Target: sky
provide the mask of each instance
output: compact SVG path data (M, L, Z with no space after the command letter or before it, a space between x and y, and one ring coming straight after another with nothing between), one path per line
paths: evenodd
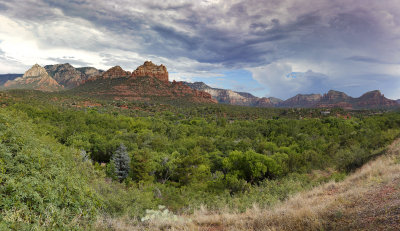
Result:
M22 73L35 63L42 65L61 63L69 63L76 67L91 66L105 70L117 64L130 72L147 60L166 65L170 75L170 80L203 81L211 86L253 93L260 97L275 97L286 99L297 94L324 93L331 89L342 91L354 97L375 89L380 90L387 98L400 99L400 0L199 0L195 1L173 0L158 1L148 0L0 0L0 73Z

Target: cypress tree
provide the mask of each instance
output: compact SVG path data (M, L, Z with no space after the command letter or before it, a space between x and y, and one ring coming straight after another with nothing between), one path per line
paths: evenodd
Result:
M112 158L113 161L115 165L115 174L117 178L118 178L120 182L122 181L128 176L130 168L130 158L129 156L126 148L125 145L121 144L119 148L117 149Z

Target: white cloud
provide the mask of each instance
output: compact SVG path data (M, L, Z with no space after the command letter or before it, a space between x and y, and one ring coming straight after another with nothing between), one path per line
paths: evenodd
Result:
M247 69L251 72L254 79L269 89L269 96L279 97L283 99L286 99L300 93L323 93L327 88L326 86L330 80L327 76L321 73L317 73L311 70L304 71L303 67L302 65L284 62L275 62L265 66ZM302 68L295 68L300 67Z
M306 2L299 0L204 0L200 1L168 0L161 2L153 0L122 0L108 1L102 0L94 1L21 0L1 3L5 9L0 9L0 48L3 52L0 57L0 72L24 72L27 65L38 63L43 65L70 59L76 63L86 64L105 69L115 65L120 65L127 70L132 70L147 60L166 65L170 73L171 79L182 80L190 80L196 78L219 77L223 70L235 70L244 68L253 72L253 78L263 85L268 87L270 95L286 98L298 93L322 93L328 88L346 91L352 95L356 95L367 90L379 89L390 97L399 97L400 59L400 5L397 0L385 0L385 4L374 0L310 0ZM292 72L304 73L295 78L287 78L286 75Z

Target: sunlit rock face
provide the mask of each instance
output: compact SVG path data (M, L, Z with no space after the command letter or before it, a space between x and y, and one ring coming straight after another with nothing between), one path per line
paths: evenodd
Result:
M23 76L10 81L8 81L4 84L4 88L9 89L29 89L45 91L55 91L62 90L63 86L59 84L47 73L46 69L35 63L29 70L27 70Z
M160 81L167 82L169 81L168 77L168 73L167 68L163 65L156 65L154 64L150 61L145 61L143 65L139 66L136 70L134 70L131 76L131 77L135 77L144 76L154 77L160 80Z

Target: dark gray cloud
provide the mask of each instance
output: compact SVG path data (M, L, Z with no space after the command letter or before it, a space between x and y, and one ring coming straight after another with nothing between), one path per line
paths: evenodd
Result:
M387 62L374 58L362 56L351 56L353 57L348 57L347 60L358 62L372 63L383 64L396 64L392 62Z
M207 70L211 72L227 69L242 69L253 70L254 78L265 85L268 89L279 89L269 91L281 97L287 96L279 88L285 89L288 94L300 89L306 93L324 90L332 86L345 88L358 82L361 90L374 87L369 79L373 76L381 81L393 80L376 76L398 76L400 55L400 6L396 0L385 0L381 1L369 0L304 0L215 0L203 1L167 0L162 2L153 0L120 0L110 1L72 0L68 1L50 0L0 0L0 15L13 21L17 27L26 32L27 39L30 35L40 50L70 49L77 65L98 65L106 66L120 64L131 70L144 59L151 59L167 64L172 72L198 72ZM285 71L308 73L288 83ZM58 54L48 54L48 60L53 61L69 60ZM263 73L262 67L266 67L272 73ZM7 36L0 29L0 40ZM307 86L303 88L296 88L300 83ZM390 86L400 91L400 85ZM294 87L290 92L284 88ZM85 52L78 56L77 51ZM381 87L388 88L390 83Z
M89 63L79 59L74 58L76 57L70 57L65 56L61 57L49 57L48 59L57 63L69 63L74 66L83 66L88 67L86 66L91 66L91 63Z

